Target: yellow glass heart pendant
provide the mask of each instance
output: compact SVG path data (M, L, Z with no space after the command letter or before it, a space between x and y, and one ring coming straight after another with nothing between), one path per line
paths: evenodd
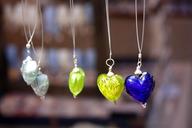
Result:
M116 102L120 97L124 89L124 81L122 77L122 76L115 74L109 71L109 73L107 74L103 74L99 75L99 76L97 80L97 84L100 91L104 97L108 100L112 102Z
M84 70L78 67L75 67L70 73L69 77L69 81L68 82L70 91L73 95L74 98L76 98L78 94L80 94L84 87L85 75L84 71L82 71Z

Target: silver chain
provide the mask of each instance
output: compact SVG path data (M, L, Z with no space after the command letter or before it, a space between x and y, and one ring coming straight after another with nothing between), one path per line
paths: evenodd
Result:
M135 72L136 75L138 75L142 74L141 68L142 64L142 52L144 40L145 32L145 26L146 10L146 0L143 0L143 19L142 28L141 39L140 41L139 35L138 20L138 5L137 0L135 0L135 18L136 24L135 22L136 26L136 32L137 44L139 53L138 54L138 59L137 66Z
M105 0L106 9L106 13L107 27L108 36L109 48L110 51L109 52L109 59L112 59L112 51L111 38L110 24L109 15L109 4L108 0Z
M139 53L141 54L142 52L144 40L145 28L145 24L146 10L146 0L143 0L143 16L142 31L141 40L140 42L139 35L138 20L138 5L137 0L135 0L135 14L136 26L136 30L137 44Z
M107 27L108 38L109 48L109 57L106 61L106 65L109 66L110 71L111 70L113 66L115 63L115 62L112 58L112 50L111 35L110 26L109 11L109 1L107 0L105 0L106 12Z
M29 24L26 28L24 21L25 23L25 19L24 16L25 18L24 10L26 10L26 6L27 2L24 0L20 1L22 2L22 11L23 25L24 32L28 47L30 45L32 45L33 52L36 54L36 53L35 49L33 45L33 41L32 41L36 30L37 24L37 19L34 21L36 21L33 29L32 34L31 32ZM38 6L38 0L36 0L36 6ZM27 28L28 26L29 35L27 33ZM38 7L37 10L38 12ZM27 37L29 36L29 38Z
M34 47L33 40L34 35L37 27L37 16L36 19L35 25L32 32L31 31L30 25L28 25L28 35L27 33L27 29L24 23L25 22L25 18L23 17L25 17L24 12L26 4L26 1L24 0L22 0L22 9L23 25L25 37L27 41L27 45L25 46L29 45L29 47L26 48L30 48L30 46L31 44L34 53L37 58L37 53ZM42 37L41 41L42 39L41 44L41 51L40 56L38 61L38 65L40 66L41 60L43 54L44 44L44 33L43 26L42 13L40 5L39 0L36 0L36 3L37 11L40 16L41 32L41 39Z
M77 63L76 48L76 34L74 22L74 15L73 17L72 12L74 8L74 1L72 0L70 0L70 7L71 21L71 30L73 45L73 56L74 66L77 67Z

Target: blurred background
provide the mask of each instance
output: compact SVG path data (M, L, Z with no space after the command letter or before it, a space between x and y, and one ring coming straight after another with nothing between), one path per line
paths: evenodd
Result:
M147 12L145 41L143 52L143 71L147 71L153 74L156 82L156 87L148 103L147 109L143 109L140 105L136 103L124 92L119 101L115 104L106 101L99 91L96 84L97 74L107 72L108 68L104 65L108 55L108 47L105 12L105 5L104 0L76 0L74 9L72 14L69 14L69 0L40 0L43 13L43 17L45 37L45 49L43 50L42 67L44 72L49 75L50 83L50 87L47 95L46 100L42 101L35 95L30 87L25 84L21 77L20 68L22 61L26 55L25 45L26 43L23 30L22 8L20 0L1 0L0 3L0 128L192 128L191 114L192 106L191 102L192 90L192 57L192 0L147 0ZM115 73L121 74L125 77L134 72L137 61L137 50L135 30L134 0L110 0L110 13L113 56L116 63L114 69ZM75 24L77 36L77 52L79 65L85 69L86 73L86 81L84 91L74 100L69 91L67 81L69 73L73 66L72 57L72 43L69 20L72 15L75 19ZM24 24L28 24L34 26L35 22L34 17L39 17L35 10L35 0L27 0L28 4L25 11L26 15ZM40 27L38 27L34 39L35 48L39 54L41 44ZM139 0L139 23L142 23L142 0ZM37 25L39 26L39 19L37 19Z

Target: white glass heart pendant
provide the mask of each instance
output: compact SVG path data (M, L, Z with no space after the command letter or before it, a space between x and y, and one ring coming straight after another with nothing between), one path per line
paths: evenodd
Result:
M31 85L31 86L33 89L36 95L42 97L40 98L44 98L48 90L49 86L49 80L47 75L40 72L39 72L36 78L32 84Z
M25 82L29 85L36 79L38 72L39 69L38 68L37 62L33 60L32 59L30 56L26 56L28 57L23 61L20 71L21 69L22 76Z

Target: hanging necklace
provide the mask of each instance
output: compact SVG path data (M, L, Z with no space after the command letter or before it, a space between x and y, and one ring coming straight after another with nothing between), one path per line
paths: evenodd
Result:
M109 12L109 5L108 0L105 0L106 10L107 28L108 33L109 51L109 57L106 61L106 65L109 67L108 72L107 74L100 74L97 79L97 84L100 91L104 97L108 100L112 102L116 102L120 97L123 91L124 87L123 83L124 83L122 76L115 74L112 71L113 65L114 67L115 62L112 58L112 53L111 38L110 29Z
M74 19L74 15L73 17L72 12L74 9L74 4L73 0L70 0L70 6L71 22L71 27L73 46L73 57L74 67L70 73L69 76L68 85L69 83L69 89L71 93L72 93L74 98L76 98L78 94L80 94L82 91L84 87L85 75L85 73L82 68L78 67L77 61L76 50L76 35L75 30Z
M36 30L37 24L37 18L34 27L32 33L29 25L28 28L28 35L27 33L27 29L24 22L24 8L26 4L26 1L22 0L22 12L24 31L25 37L27 42L26 46L27 52L28 54L26 58L23 62L20 71L21 69L22 76L24 80L27 84L31 86L37 96L40 96L41 99L44 99L46 94L48 90L49 84L49 80L47 75L42 73L41 70L40 64L41 62L41 58L44 46L43 24L42 17L41 9L40 7L39 0L36 0L37 14L40 14L41 26L42 34L41 53L38 62L37 62L31 58L31 53L30 51L31 47L36 57L38 56L36 53L34 46L33 41L32 42Z
M138 48L138 60L136 69L133 75L128 76L125 80L125 85L127 93L134 99L138 102L141 103L144 108L146 108L148 98L149 98L154 88L155 84L154 79L153 81L153 76L147 72L143 72L141 71L142 61L142 52L144 40L145 27L146 5L146 1L144 0L143 7L143 18L142 31L141 42L139 38L138 21L138 13L137 0L135 0L135 11L136 29L137 44Z

